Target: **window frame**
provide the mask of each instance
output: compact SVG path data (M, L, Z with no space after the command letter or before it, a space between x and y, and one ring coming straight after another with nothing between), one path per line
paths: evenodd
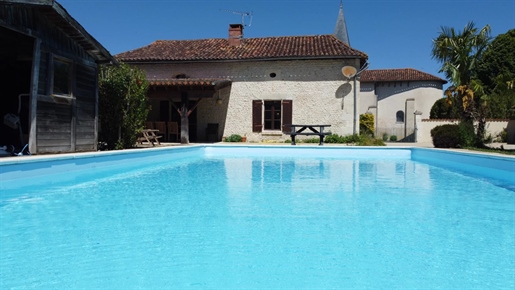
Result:
M252 132L256 133L271 132L281 132L287 134L291 132L291 128L290 124L292 124L293 112L292 99L270 100L254 99L256 100L252 100ZM275 124L278 128L269 129L265 129L265 102L276 102L280 103L280 111L279 124Z
M282 100L264 100L263 103L263 129L267 131L282 131ZM270 112L270 118L267 118L267 112ZM267 122L271 123L267 127Z
M50 96L55 97L66 99L74 99L73 88L74 64L72 60L64 57L58 56L50 53L50 60L48 78L48 90L47 94ZM65 64L67 68L66 92L55 92L56 76L56 63Z
M396 123L403 124L405 123L405 115L404 111L400 110L399 109L396 113ZM400 120L401 119L403 120Z

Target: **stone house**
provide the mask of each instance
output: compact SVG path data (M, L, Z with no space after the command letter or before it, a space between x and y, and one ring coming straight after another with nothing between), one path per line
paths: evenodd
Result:
M189 141L221 141L223 136L234 134L246 135L248 142L289 140L290 124L330 124L332 133L343 135L352 134L360 124L355 122L357 112L354 105L353 90L359 90L359 81L355 82L356 87L342 76L342 67L349 66L359 69L365 64L368 58L366 54L353 48L333 35L244 38L243 32L244 26L240 24L230 24L227 39L178 40L156 41L150 45L116 55L116 59L144 69L151 86L148 95L152 108L148 121L161 122L181 122L180 112L189 115L188 123ZM214 129L215 133L211 135L208 128Z
M361 75L360 82L359 105L359 114L372 113L375 117L376 136L380 137L384 134L389 136L395 135L399 140L410 141L414 141L414 135L416 115L420 115L421 119L428 119L433 105L437 100L443 97L442 90L447 81L427 73L411 68L403 69L386 69L366 70Z

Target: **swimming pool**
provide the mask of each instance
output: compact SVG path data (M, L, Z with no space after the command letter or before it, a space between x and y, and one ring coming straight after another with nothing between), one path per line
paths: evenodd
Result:
M42 156L37 163L14 159L0 166L0 288L120 288L375 288L513 288L515 264L515 159L418 148L362 148L261 146L199 146L181 148L59 156L49 161Z

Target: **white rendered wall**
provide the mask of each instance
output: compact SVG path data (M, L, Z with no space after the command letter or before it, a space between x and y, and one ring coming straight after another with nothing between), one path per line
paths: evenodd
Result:
M430 111L433 105L438 99L442 98L442 86L441 82L431 81L413 81L405 82L385 82L371 83L369 82L361 84L360 101L360 114L374 111L369 109L377 104L376 127L378 136L382 134L382 130L386 130L391 136L395 132L403 132L406 125L406 121L412 120L413 116L406 115L414 113L410 111L406 113L406 102L409 100L414 100L414 110L422 113L421 118L429 118ZM397 111L404 111L405 122L397 122L396 115ZM413 124L408 124L408 127L413 127ZM396 135L401 135L401 133L396 133Z
M460 120L454 119L425 119L417 124L418 133L417 131L417 143L432 143L432 140L430 132L434 127L447 124L458 124ZM486 136L490 135L495 138L505 129L507 128L509 120L507 119L500 119L498 120L487 120L485 127L485 134Z

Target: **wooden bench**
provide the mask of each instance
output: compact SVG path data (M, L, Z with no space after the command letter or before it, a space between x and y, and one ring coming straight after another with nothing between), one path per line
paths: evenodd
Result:
M155 133L160 131L156 129L145 129L141 131L141 137L140 135L137 139L137 141L139 144L143 144L144 141L148 142L149 145L155 146L154 142L156 142L159 146L160 144L159 138L161 138L164 136L156 135L157 134Z
M297 135L304 136L319 136L320 140L319 145L322 146L325 136L332 134L331 132L324 132L325 127L329 127L332 125L317 125L295 124L291 124L291 133L289 133L290 137L291 137L291 145L296 145L295 139ZM309 131L305 132L303 132L307 129L309 129Z

